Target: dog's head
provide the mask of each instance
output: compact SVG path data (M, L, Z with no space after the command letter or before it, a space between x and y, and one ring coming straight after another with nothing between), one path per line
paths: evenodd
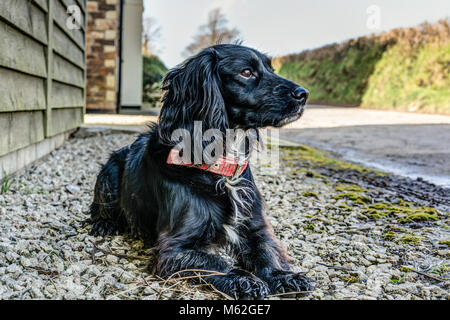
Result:
M173 130L181 128L192 130L195 121L202 121L204 129L216 128L224 132L229 128L259 128L269 126L279 127L300 118L309 94L307 90L290 81L275 74L269 58L256 50L239 45L223 44L207 48L175 68L169 71L163 81L163 105L160 116L160 131L165 137L169 137Z

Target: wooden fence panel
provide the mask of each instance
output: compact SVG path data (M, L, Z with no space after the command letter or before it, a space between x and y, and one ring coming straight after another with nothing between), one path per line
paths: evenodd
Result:
M0 127L2 131L0 135L0 156L27 146L40 141L44 139L43 115L43 111L32 111L28 112L0 113Z
M83 70L64 59L60 56L55 54L53 56L53 79L69 84L81 87L85 86L84 85L84 74Z
M21 111L28 110L41 110L46 109L45 80L41 78L31 76L11 70L0 68L0 78L2 83L0 85L0 100L1 112ZM1 126L0 130L4 130Z
M0 23L0 66L1 66L27 73L37 76L46 77L46 63L45 46L32 39L21 32L4 23Z
M82 50L76 45L73 42L58 26L54 26L53 32L54 36L53 39L54 51L67 59L81 68L84 68L84 51Z
M46 44L47 42L47 34L45 20L46 13L38 6L28 1L16 0L1 0L0 5L0 16L27 34Z
M58 82L54 82L52 87L51 108L73 107L82 106L84 103L84 93L82 88L75 87Z
M85 51L86 5L85 0L0 0L0 157L6 154L75 128L82 124L85 108L85 89L86 55ZM79 5L82 16L82 27L71 30L66 22L71 19L66 8L71 5Z
M52 109L52 128L51 135L53 136L59 133L64 132L78 126L82 120L83 116L83 110L80 108L65 108L61 109Z
M33 0L34 2L35 3L41 7L41 9L45 11L46 13L48 10L48 0Z
M70 30L67 25L68 14L67 13L67 9L61 0L54 0L54 19L57 25L78 45L84 49L85 39L85 35L82 29L76 29Z

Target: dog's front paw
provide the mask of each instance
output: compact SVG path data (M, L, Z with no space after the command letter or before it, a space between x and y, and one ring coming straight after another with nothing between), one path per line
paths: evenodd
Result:
M113 221L106 219L100 219L92 223L92 227L90 232L89 234L93 236L107 236L114 235L117 231L117 225Z
M233 269L225 275L218 278L214 281L214 285L217 289L231 297L237 299L247 300L254 299L264 299L270 292L268 285L262 280L250 273L240 269Z
M275 270L271 275L269 279L266 279L272 294L286 293L292 292L294 293L290 295L286 294L286 297L293 297L300 296L305 293L313 289L313 281L305 276L301 273L297 273L289 271L281 270Z

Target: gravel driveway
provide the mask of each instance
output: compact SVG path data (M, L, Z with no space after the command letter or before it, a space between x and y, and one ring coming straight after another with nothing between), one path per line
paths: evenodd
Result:
M258 184L267 202L268 214L276 234L293 258L296 269L305 272L316 281L315 291L301 299L450 299L449 222L448 207L444 205L433 208L401 200L392 190L386 191L382 187L359 186L344 181L335 175L339 170L364 175L376 175L382 179L383 175L363 168L327 160L326 156L312 149L283 148L282 173L275 173L264 167L254 168ZM134 140L135 135L111 133L72 139L24 172L14 177L7 191L0 195L0 299L218 299L223 297L205 285L196 286L174 279L163 281L150 274L147 267L152 261L151 249L145 248L140 240L122 236L96 238L88 235L89 226L85 224L96 174L110 152ZM278 295L270 299L284 298Z

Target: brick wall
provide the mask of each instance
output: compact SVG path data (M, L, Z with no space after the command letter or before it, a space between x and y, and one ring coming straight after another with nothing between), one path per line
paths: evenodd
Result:
M116 108L118 76L119 35L120 13L120 0L88 0L88 7L87 49L87 77L86 108L114 112Z

